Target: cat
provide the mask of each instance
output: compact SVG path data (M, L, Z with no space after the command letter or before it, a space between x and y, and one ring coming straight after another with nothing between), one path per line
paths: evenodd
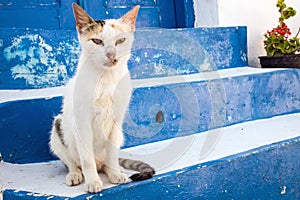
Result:
M68 173L66 176L66 184L70 186L77 185L85 181L84 187L86 192L95 193L99 192L104 188L97 171L102 171L107 174L110 182L116 184L122 184L128 182L128 177L121 171L121 167L133 170L140 172L129 177L129 178L135 181L151 178L155 173L154 168L144 162L140 161L119 158L119 151L124 139L122 128L123 119L131 97L132 89L130 75L128 70L127 63L130 57L130 53L134 38L135 25L138 12L140 6L136 6L119 19L95 20L88 15L78 4L72 4L75 19L79 42L82 50L75 75L67 83L63 101L62 112L54 118L49 144L52 152L65 164L68 169Z

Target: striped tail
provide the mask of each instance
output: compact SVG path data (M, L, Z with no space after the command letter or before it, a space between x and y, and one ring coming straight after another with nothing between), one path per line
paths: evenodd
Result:
M133 174L133 175L129 177L132 181L139 181L148 179L152 178L155 173L155 170L149 165L148 164L141 161L128 159L120 158L119 159L119 163L123 168L140 172L140 173Z
M58 137L60 140L61 144L65 147L67 147L67 146L64 139L64 134L61 126L62 118L62 114L57 115L54 119L53 125L53 129L52 132L56 133Z

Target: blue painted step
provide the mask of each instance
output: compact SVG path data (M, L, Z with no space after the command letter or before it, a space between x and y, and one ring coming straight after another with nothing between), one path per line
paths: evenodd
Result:
M124 185L116 186L93 195L82 193L83 186L69 187L64 184L66 170L63 164L59 162L53 162L22 165L14 165L7 163L0 164L0 169L4 173L1 178L6 178L10 185L19 185L18 190L4 190L4 199L89 199L146 199L189 199L193 198L214 199L298 199L300 194L299 185L299 172L300 160L296 159L300 152L300 134L298 124L300 117L300 113L280 116L274 118L247 122L199 134L139 146L123 150L122 156L136 159L142 158L156 167L158 174L152 179L141 182L129 183ZM211 143L211 135L218 136L214 138L215 144ZM101 173L102 180L107 181ZM21 191L27 188L27 192Z
M135 40L129 65L132 78L136 79L180 75L192 74L204 71L210 71L245 66L247 66L246 27L230 27L228 28L211 28L183 29L179 30L169 29L160 29L138 30L135 34ZM0 70L0 89L27 89L53 87L63 85L74 73L80 51L76 31L56 30L16 29L0 29L0 53L0 62L3 67Z
M209 77L212 72L196 75L175 77L175 83L169 78L137 80L132 83L136 85L123 127L126 141L124 148L172 138L184 136L251 120L261 119L300 111L300 82L298 69L264 70L244 67L216 72L217 77L210 80ZM6 161L16 163L41 162L53 159L47 147L48 139L51 128L53 116L60 112L61 104L61 97L48 98L42 99L36 99L7 102L0 105L1 132L0 139L1 153ZM161 110L164 120L161 124L156 122L156 116ZM157 87L150 83L160 83Z

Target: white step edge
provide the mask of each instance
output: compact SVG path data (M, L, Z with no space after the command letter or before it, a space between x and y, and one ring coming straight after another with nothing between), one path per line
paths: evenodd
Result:
M216 71L199 73L195 74L175 76L162 77L156 78L140 79L136 79L132 80L133 87L136 88L146 87L150 87L168 84L181 83L186 83L190 82L199 81L212 80L222 78L230 78L238 76L265 73L276 71L286 70L284 69L264 69L248 67L240 67L238 68L233 68L220 70ZM56 87L41 89L35 89L13 90L0 90L0 103L18 100L34 99L41 98L50 99L54 97L62 96L64 92L64 87L62 86L60 87Z

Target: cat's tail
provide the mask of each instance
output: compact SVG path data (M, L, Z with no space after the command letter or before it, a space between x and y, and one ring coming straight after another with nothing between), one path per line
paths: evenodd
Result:
M58 156L58 158L60 154L63 154L63 152L67 147L66 143L65 143L63 131L61 126L62 118L62 114L60 114L54 117L50 138L49 145L51 152Z
M58 136L60 142L65 148L66 146L66 144L65 144L63 131L61 126L62 120L62 114L57 115L55 118L54 118L52 131L51 132L51 137L53 134L57 134L55 135Z
M144 162L136 160L133 160L129 159L119 158L119 163L123 168L140 172L140 173L133 174L133 175L129 177L132 181L139 181L148 179L152 178L155 173L155 169L148 164Z

